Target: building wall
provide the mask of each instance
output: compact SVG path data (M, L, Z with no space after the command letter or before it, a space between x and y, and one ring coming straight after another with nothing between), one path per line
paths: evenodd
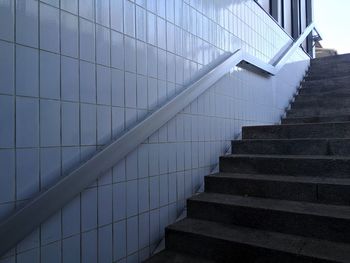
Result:
M198 75L199 70L225 53L241 48L268 63L291 38L252 0L166 0L95 0L0 0L0 113L0 218L4 219L40 191L51 185L120 134L177 93ZM141 145L8 253L0 262L138 262L148 257L157 245L164 232L164 227L175 220L185 206L185 200L202 185L203 177L215 168L219 155L225 153L232 139L240 135L242 125L274 124L279 121L309 63L307 55L299 49L276 77L262 76L237 68L202 95Z

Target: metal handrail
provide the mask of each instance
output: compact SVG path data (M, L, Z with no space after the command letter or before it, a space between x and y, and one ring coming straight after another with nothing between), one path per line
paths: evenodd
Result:
M95 181L98 177L111 168L155 132L173 118L177 114L208 89L233 68L242 63L250 66L265 74L274 75L282 68L282 65L300 45L311 31L314 26L312 24L307 29L283 54L276 64L268 64L241 50L237 50L226 59L204 75L164 105L124 134L68 175L64 177L48 189L38 194L38 195L0 224L0 256L12 248L27 235L76 196Z

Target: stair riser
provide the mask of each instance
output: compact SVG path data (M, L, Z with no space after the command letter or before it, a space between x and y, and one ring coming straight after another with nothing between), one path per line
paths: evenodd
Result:
M237 262L252 263L257 263L257 258L259 263L311 263L309 262L318 263L330 263L331 261L317 259L311 258L276 250L257 247L251 245L240 243L194 234L166 229L166 248L185 253L196 255L200 255L206 258L214 260L218 262L227 263Z
M256 141L252 140L241 140L239 141L232 141L232 154L262 154L295 155L350 155L350 140L280 140L260 140Z
M335 110L339 110L339 108L350 110L350 101L346 100L339 99L338 101L330 100L324 100L314 101L316 100L310 101L294 101L292 105L292 109L297 110L301 109L302 110L308 109L309 110L315 109L322 110L328 110L330 109Z
M346 160L336 159L332 160L328 159L314 159L292 158L270 158L248 157L237 157L233 158L227 157L220 157L220 172L256 174L268 174L302 176L328 177L341 178L350 178L350 161Z
M350 123L326 123L324 124L296 125L285 125L267 126L263 126L243 127L242 132L242 139L276 139L309 138L350 138Z
M311 67L310 68L308 71L308 75L321 74L326 74L330 73L331 74L333 73L350 72L350 63L348 62L342 62L342 63L321 65L315 65Z
M187 216L190 218L236 225L269 231L278 232L314 238L325 239L337 242L350 242L350 220L321 216L283 211L265 209L253 207L230 205L219 203L196 201L190 199L187 202Z
M346 69L342 68L344 69L340 69L333 71L327 71L329 72L322 70L323 71L313 70L313 72L308 72L308 76L306 76L304 80L306 81L321 80L325 79L334 78L344 77L344 75L350 75L350 70L345 68Z
M301 124L320 123L339 122L349 122L350 120L350 116L332 116L330 117L321 117L297 118L293 118L289 117L282 120L282 124Z
M338 107L340 108L329 109L331 108L325 109L320 108L300 109L295 109L293 108L287 112L287 117L296 118L313 117L317 116L324 117L348 115L350 115L350 108L344 108Z
M349 54L345 54L343 55L331 56L327 57L314 59L310 61L310 64L312 67L320 65L329 66L340 63L349 63L350 61L350 56Z
M333 96L334 99L337 93L338 94L343 94L349 97L350 91L349 85L345 86L341 85L342 86L331 85L333 86L323 86L307 87L303 87L298 90L300 96L307 96L310 98L315 98L318 96L326 96L328 97Z
M213 177L207 176L205 179L205 192L212 193L230 194L235 195L274 199L278 199L294 201L301 201L319 203L338 205L350 205L350 186L347 186L324 184L293 182L274 181L247 179L230 178L217 176Z

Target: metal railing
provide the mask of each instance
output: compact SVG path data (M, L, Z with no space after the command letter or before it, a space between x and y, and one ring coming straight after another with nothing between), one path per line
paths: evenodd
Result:
M111 168L150 136L174 117L182 110L214 84L234 67L238 65L246 66L250 69L254 69L265 74L273 75L277 74L291 55L298 49L300 45L313 30L315 24L312 24L307 27L302 35L288 47L274 63L266 63L241 50L236 51L205 74L164 105L147 117L75 170L61 179L48 189L38 194L38 195L0 224L0 256L2 255L13 247L42 223L95 181L98 177Z

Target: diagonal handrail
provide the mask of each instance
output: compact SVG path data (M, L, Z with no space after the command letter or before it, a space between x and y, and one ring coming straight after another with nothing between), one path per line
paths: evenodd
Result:
M300 45L314 28L312 23L307 29L283 54L276 64L268 64L241 50L237 50L226 59L204 75L164 105L124 134L68 175L64 177L48 189L40 193L22 208L18 210L12 215L0 224L0 256L9 250L42 223L95 181L98 177L111 168L144 141L182 110L214 84L234 67L243 63L250 66L265 74L273 75L277 74L289 57L297 50Z

